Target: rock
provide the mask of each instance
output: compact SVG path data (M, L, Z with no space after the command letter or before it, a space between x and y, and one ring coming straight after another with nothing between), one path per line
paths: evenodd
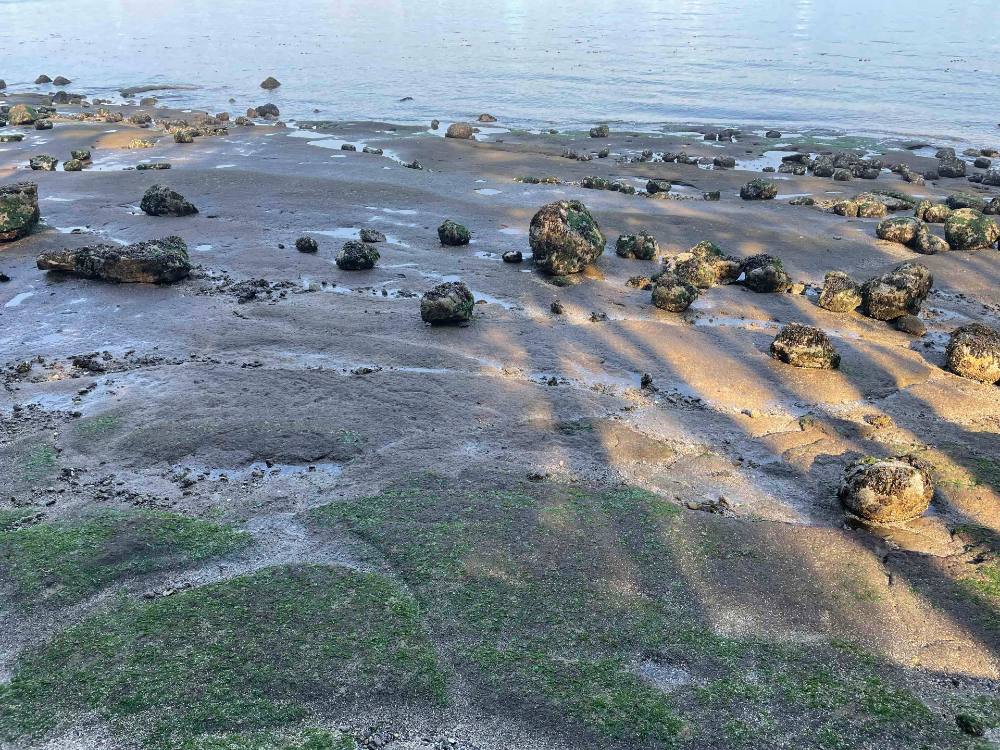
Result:
M914 315L907 314L895 319L893 322L895 328L900 331L916 337L923 337L927 331L925 323L918 317Z
M839 499L847 510L865 522L876 524L884 524L911 520L923 514L928 508L934 492L934 486L928 465L913 457L905 456L898 458L866 458L856 462L848 468L839 491Z
M32 170L41 171L55 171L58 160L48 155L38 155L29 159L29 165Z
M847 169L836 169L832 176L834 180L839 181L848 181L852 180L853 176L852 172Z
M926 223L920 223L916 236L912 244L912 248L917 252L926 255L930 255L948 251L951 249L948 242L932 233Z
M824 332L814 327L793 323L783 327L771 344L770 351L772 357L796 367L815 369L838 369L841 357Z
M439 120L435 119L431 121L431 125L430 126L432 130L438 130L440 126L440 124Z
M911 244L916 238L920 223L917 219L909 217L897 217L887 219L879 223L876 227L876 235L879 239L907 245Z
M269 76L260 83L260 88L267 90L273 90L278 88L282 85L277 79L272 76Z
M194 134L189 130L178 130L174 132L173 137L174 142L180 144L189 144L194 142Z
M905 164L899 164L894 170L907 182L918 185L926 184L923 176L915 172Z
M740 273L741 262L725 254L719 246L709 241L701 241L686 253L671 257L665 261L666 273L672 273L680 279L689 283L700 289L707 289L721 283L730 283L736 280Z
M0 143L23 142L23 134L18 133L16 134L6 134L0 135Z
M180 217L199 213L198 209L180 194L167 187L156 184L146 190L140 202L140 209L149 216L165 216Z
M858 205L856 201L847 199L849 200L840 200L834 203L832 207L832 210L835 214L846 217L858 217Z
M616 253L619 257L646 260L651 260L655 258L659 249L657 241L651 234L644 231L637 234L626 234L620 235L616 243Z
M318 242L314 238L307 236L303 236L296 239L295 244L296 251L303 253L314 254L318 252L319 248Z
M36 183L23 182L0 186L0 242L11 242L27 236L38 222L40 217L38 202L37 187Z
M941 177L950 178L957 178L966 176L967 171L966 162L955 157L944 159L939 159L938 172Z
M888 212L888 208L885 202L870 193L863 193L856 196L854 200L857 206L857 216L861 218L881 218L886 216Z
M356 271L372 269L378 261L380 256L378 251L373 245L353 240L345 243L335 259L337 266L343 270Z
M607 138L610 134L609 125L603 124L594 127L590 129L589 134L591 138Z
M37 77L34 82L37 85L47 84L52 83L52 79L48 76L43 74Z
M138 112L128 116L128 122L133 125L142 126L152 124L152 118L150 114L145 112Z
M421 319L425 322L434 325L452 325L464 323L471 321L475 303L474 297L468 286L462 282L447 282L438 285L423 295L420 308Z
M6 84L5 80L1 79L0 80L0 90L3 90L7 88L7 84Z
M596 220L584 204L578 201L558 201L544 206L537 212L530 223L529 238L535 264L550 274L559 275L577 273L596 260L604 252L606 240Z
M1000 196L992 199L988 205L983 209L983 213L989 215L1000 215Z
M671 312L679 313L687 309L699 297L699 291L695 286L673 274L667 273L660 275L654 282L651 298L652 304L658 308Z
M915 217L923 221L931 223L944 223L953 211L946 204L933 204L928 201L921 201L915 210Z
M254 127L255 123L247 117L243 116L237 116L234 121L234 124L239 127Z
M7 113L8 125L15 126L32 125L40 117L36 109L25 104L14 104Z
M970 208L963 208L952 212L945 223L945 240L954 250L974 251L990 248L1000 240L1000 228L994 219Z
M743 285L757 293L779 293L787 291L791 284L788 274L784 271L782 261L775 257L765 254L759 254L745 258L740 267L740 274L743 278Z
M782 136L781 132L774 130L769 130L765 133L765 137L771 139L780 139Z
M373 155L380 155L380 156L384 154L384 149L367 146L363 146L363 153Z
M609 157L611 152L609 147L603 147L598 153L598 158L605 159Z
M861 287L845 273L837 271L826 273L824 280L824 285L818 300L818 305L822 308L832 312L841 313L849 313L858 308L862 302Z
M907 314L918 314L933 284L933 276L927 267L919 263L909 262L902 264L891 272L867 281L862 287L862 312L870 318L885 321L893 320Z
M799 206L811 206L816 205L816 199L810 196L800 196L790 200L788 205Z
M82 162L91 160L91 151L84 149L75 149L70 152L72 158Z
M943 160L952 159L956 158L956 149L949 147L943 147L937 149L935 153L935 158L939 160Z
M996 187L1000 187L1000 169L993 168L983 174L982 180L982 184Z
M150 163L140 163L136 165L136 170L144 171L145 170L166 170L171 169L171 164L166 162L154 162Z
M514 264L521 263L523 259L523 255L521 251L517 250L511 250L503 253L502 258L503 262Z
M647 192L651 195L662 193L667 193L672 189L672 185L668 180L656 179L652 179L647 182L646 188Z
M450 124L446 132L446 137L454 139L474 139L474 132L472 127L470 124L461 122Z
M139 106L155 106L158 101L156 97L145 97L140 99Z
M556 300L551 303L550 308L551 312L556 315L560 315L564 314L564 306L560 301Z
M55 78L52 82L54 86L64 86L69 85L73 82L65 77L60 75Z
M269 119L277 119L280 115L280 111L278 107L272 103L265 103L254 108L255 115L249 115L247 116Z
M186 245L181 238L173 236L164 239L138 243L126 246L100 244L95 246L46 251L37 257L37 266L40 270L63 272L90 279L129 283L171 283L187 277L191 269Z
M82 171L83 167L83 163L79 160L75 159L71 159L64 162L63 170L67 172L77 172Z
M740 191L740 197L744 200L770 200L776 198L778 191L778 186L775 182L761 178L755 178L744 185Z
M483 123L493 123L497 122L497 118L491 114L483 113L477 118L478 122Z
M967 193L957 193L948 197L946 201L948 207L953 210L969 208L982 212L986 205L986 200L982 197Z
M990 384L1000 383L1000 331L979 323L971 323L956 329L951 335L947 350L946 369L959 376Z
M386 238L385 234L377 230L369 228L362 228L359 232L359 237L362 242L369 243L378 243L385 242Z
M715 202L721 199L721 191L708 191L703 193L703 200L708 201Z
M471 233L466 227L453 221L449 218L437 230L440 241L442 245L451 246L461 246L468 245L471 239Z
M726 169L729 168L735 168L736 164L735 158L730 156L720 155L713 158L713 165L718 168Z
M974 160L974 167L981 169L988 169L992 167L992 161L988 157L980 156Z
M125 146L126 149L132 150L152 148L156 145L154 141L150 140L136 138L129 141Z
M53 124L51 120L47 119L37 119L34 124L34 129L40 131L49 130L53 129Z

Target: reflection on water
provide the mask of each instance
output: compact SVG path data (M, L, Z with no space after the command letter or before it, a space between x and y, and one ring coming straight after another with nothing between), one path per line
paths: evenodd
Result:
M143 3L96 0L28 0L0 3L0 28L17 53L6 57L3 73L12 90L35 89L30 83L41 73L74 79L71 89L103 97L125 86L167 82L195 84L197 89L155 93L165 102L216 110L234 96L234 109L272 99L287 115L333 119L379 119L411 123L474 117L486 111L499 117L498 127L579 127L600 119L651 125L692 122L806 128L813 127L945 137L951 135L986 144L1000 139L997 110L984 100L1000 85L1000 4L993 0L868 0L761 2L695 2L566 0L526 3L509 0L301 0L292 4L257 0L217 0L211 3ZM284 83L273 95L258 89L259 80L272 73Z

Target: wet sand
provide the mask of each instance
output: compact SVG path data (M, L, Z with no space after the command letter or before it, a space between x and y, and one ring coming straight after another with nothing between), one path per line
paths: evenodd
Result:
M902 670L916 691L935 706L953 695L995 691L1000 672L995 628L981 606L955 592L978 563L960 529L976 526L1000 534L997 475L1000 400L996 389L943 371L946 336L967 321L1000 324L996 251L918 256L906 247L874 239L875 220L850 219L787 202L792 196L847 197L877 187L937 198L980 188L958 179L912 186L886 171L875 181L773 175L781 189L774 202L742 202L738 188L798 142L750 135L730 144L709 144L696 135L611 134L609 139L496 131L470 143L384 123L262 125L179 145L156 129L58 119L55 128L0 147L0 181L37 181L43 224L28 238L0 247L0 342L4 505L60 520L92 508L158 508L229 521L251 530L257 542L251 561L235 561L222 573L174 573L156 585L197 584L274 564L331 560L363 565L349 539L303 539L297 516L336 499L365 497L421 472L494 486L520 486L527 476L559 484L642 487L677 504L693 527L775 551L762 560L727 560L698 571L703 611L716 633L781 641L850 638ZM780 257L801 293L755 294L736 285L710 289L682 315L657 310L627 279L655 273L661 262L617 258L614 238L642 229L652 232L666 256L710 239L738 258L764 252ZM845 466L856 456L914 452L932 462L939 483L931 511L913 523L880 532L848 527L835 493ZM34 267L40 251L105 242L130 243L170 235L184 237L196 268L191 279L169 286L117 285L44 274ZM834 315L814 303L825 272L841 269L861 282L905 260L920 260L936 279L923 313L929 334L918 339L858 314ZM558 199L580 199L594 212L610 244L596 265L562 288L525 263L504 264L502 252L528 248L527 225L539 206ZM447 732L460 722L464 740L500 747L561 746L561 734L511 716L505 739L480 708L459 705L441 718L399 719L399 731ZM837 372L792 369L767 355L779 326L796 320L823 328L844 358ZM419 294L451 277L466 281L480 302L467 328L428 328L419 319ZM7 605L0 612L0 675L11 675L18 652L77 616L60 612L26 617ZM374 271L344 272L332 262L341 245L363 227L386 233ZM137 208L143 192L154 183L170 185L201 211L184 219L148 217ZM649 162L620 163L646 149L748 160L754 171ZM649 178L671 180L676 198L659 200L579 187L589 175L625 181L641 190ZM27 157L43 152L64 160L73 148L92 148L94 164L80 173L28 172ZM449 217L470 227L473 243L464 249L440 246L435 228ZM57 461L43 476L19 469L40 441L53 445ZM884 158L925 170L935 163L923 151L888 152ZM232 286L256 278L269 282L255 300L239 302ZM861 600L833 596L848 577L876 594ZM607 145L612 156L583 163L560 156L567 149L593 153ZM299 254L293 244L303 234L319 240L318 255ZM106 351L94 370L72 364L73 356ZM139 161L170 161L170 171L129 171ZM124 143L159 134L152 149L126 150ZM521 176L556 176L556 186L518 183ZM154 585L142 578L123 585L138 593ZM961 686L942 687L941 675L961 675ZM364 144L385 149L384 157L360 152ZM724 514L703 510L724 496ZM566 306L561 317L549 312L554 299ZM702 192L717 190L721 201L702 201Z

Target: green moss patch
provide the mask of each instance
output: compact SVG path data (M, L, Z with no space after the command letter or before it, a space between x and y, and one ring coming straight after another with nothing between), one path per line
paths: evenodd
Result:
M525 715L545 729L577 740L582 746L682 748L791 747L797 748L964 747L962 734L947 721L931 713L891 667L850 645L824 642L790 643L721 636L712 630L698 604L703 597L690 575L690 565L733 566L746 557L728 526L705 524L658 496L631 488L600 490L546 483L516 483L510 490L486 489L479 483L421 477L376 496L332 504L313 513L318 523L352 531L387 558L427 611L431 630L446 648L485 708ZM705 552L726 537L725 556Z
M232 528L167 512L143 512L125 513L108 511L77 520L49 522L18 528L12 522L5 525L0 517L0 573L13 581L20 597L26 599L39 597L61 603L77 601L122 578L192 563L228 553L249 543L249 535Z
M47 645L21 659L10 685L0 689L0 738L40 737L81 713L94 714L145 748L322 750L331 746L321 734L291 745L256 733L269 731L302 721L312 701L348 704L379 699L438 701L444 696L445 679L424 631L420 609L413 599L386 577L315 566L270 568L252 575L148 602L122 600L109 611L91 616L58 635ZM245 736L214 736L242 732Z

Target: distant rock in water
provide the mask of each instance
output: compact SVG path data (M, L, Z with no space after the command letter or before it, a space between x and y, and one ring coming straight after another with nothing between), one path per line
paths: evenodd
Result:
M468 245L471 240L471 233L466 227L453 221L454 220L448 219L437 229L440 243L447 246L461 246Z
M434 118L431 122L430 126L432 130L438 130L440 126L440 121Z
M474 135L473 127L469 124L460 122L451 124L446 131L446 137L456 139L472 139Z
M38 203L37 184L28 182L21 182L8 185L0 186L0 242L11 242L28 235L38 222L40 217Z
M48 75L42 74L37 77L34 82L36 85L40 85L52 83L52 79Z
M0 90L3 90L7 88L6 80L0 79Z
M465 283L458 281L439 284L424 294L421 300L420 313L423 321L432 325L455 325L469 322L472 318L475 302L472 292Z
M267 103L250 109L247 112L247 116L251 118L276 119L280 116L280 111L278 107L272 103Z
M920 263L905 262L891 272L869 280L862 287L862 313L877 320L890 321L907 314L918 314L923 303L933 285L933 277L929 269Z
M308 236L304 236L298 238L295 242L295 247L298 252L310 254L314 254L318 252L319 248L318 242L313 238Z
M606 239L594 217L584 204L578 201L558 201L544 206L534 215L529 228L529 240L535 264L551 275L577 274L600 257L606 247Z
M278 88L282 85L277 79L272 76L268 76L267 78L263 80L260 84L260 88L267 90L273 90Z
M771 139L780 139L782 136L781 132L774 130L768 130L765 135L766 138Z
M476 119L481 123L494 123L498 121L496 117L487 113L478 115L480 116Z
M52 83L56 86L64 86L69 85L73 82L71 80L65 77L60 75L53 79Z
M591 138L608 138L610 135L610 131L609 126L605 124L601 124L590 129L589 134Z
M353 271L368 270L374 268L380 257L378 250L371 244L351 240L345 243L335 259L337 266L343 270Z
M771 357L796 367L814 369L837 369L840 364L840 356L825 333L818 328L794 323L784 327L775 338L770 347Z
M180 194L170 188L156 184L147 189L140 203L141 210L149 216L167 216L180 217L199 213L198 209Z
M775 182L761 178L756 178L743 185L740 191L740 197L744 200L770 200L776 198L778 191L778 187Z
M951 335L947 350L947 358L946 369L960 376L989 384L1000 383L1000 330L978 323L971 323L955 330Z
M186 243L180 237L172 236L164 239L138 243L126 246L102 244L91 247L70 248L42 252L37 259L37 266L40 270L62 272L90 279L127 283L172 283L187 277L191 269Z
M863 458L848 468L839 491L840 500L847 510L865 522L876 524L903 522L919 517L928 509L934 490L933 482L929 468L925 463L913 457L905 456L898 458Z

